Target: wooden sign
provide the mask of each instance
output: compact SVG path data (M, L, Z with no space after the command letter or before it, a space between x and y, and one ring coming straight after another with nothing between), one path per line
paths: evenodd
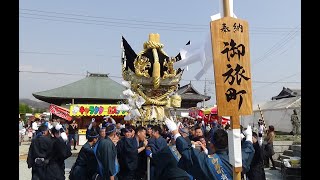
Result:
M213 51L213 57L216 93L216 97L219 116L231 116L248 115L252 114L252 83L250 64L249 37L248 22L238 19L230 17L223 17L223 18L210 22L211 34L211 38Z

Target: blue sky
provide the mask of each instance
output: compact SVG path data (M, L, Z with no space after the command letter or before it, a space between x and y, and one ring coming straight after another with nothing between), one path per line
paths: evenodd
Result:
M203 42L209 30L210 16L219 12L219 0L205 0L201 1L177 0L148 1L144 0L134 1L127 0L107 1L99 0L95 1L75 0L65 1L19 0L19 70L19 97L34 99L32 93L51 89L65 85L84 78L87 72L100 73L109 73L110 78L121 83L121 53L120 44L122 34L137 53L141 51L143 43L148 40L148 33L160 33L160 41L164 44L164 51L170 56L178 55L179 51L189 40L193 43ZM285 87L300 89L301 85L301 2L297 0L270 0L266 1L246 0L234 0L234 12L238 18L248 21L249 29L251 69L254 104L269 100L276 95ZM194 86L200 93L204 93L205 80L214 80L213 69L207 72L198 82L194 77L201 67L201 63L194 63L183 73L181 85L187 84L190 80ZM215 104L215 89L212 81L206 81L208 95L212 96L212 100L208 104Z

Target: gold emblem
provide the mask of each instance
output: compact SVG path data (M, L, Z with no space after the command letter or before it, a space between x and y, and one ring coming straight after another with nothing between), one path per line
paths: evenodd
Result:
M163 64L164 67L167 67L167 71L164 71L163 79L175 77L176 75L176 70L174 68L174 64L176 61L177 60L173 57L172 56L169 60L165 60Z
M147 77L149 78L150 76L147 69L151 67L151 63L150 63L148 58L144 56L139 56L136 60L135 58L134 65L136 75L140 76Z

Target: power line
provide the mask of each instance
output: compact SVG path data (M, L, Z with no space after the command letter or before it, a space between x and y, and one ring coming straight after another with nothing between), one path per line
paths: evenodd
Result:
M82 17L86 17L102 19L120 20L121 21L139 22L151 23L164 24L182 25L183 26L200 26L205 27L208 25L201 25L191 24L173 23L168 22L154 21L137 20L131 19L113 18L104 17L98 16L93 16L87 15L75 14L63 13L48 11L44 11L28 9L18 8L21 10L31 11L38 12L49 13L65 15L77 16Z
M98 19L104 19L120 21L131 22L135 22L150 23L157 24L157 26L160 24L174 25L183 26L189 26L188 28L196 26L206 28L208 27L208 25L196 24L174 23L175 22L152 21L140 20L131 19L115 18L96 16L86 15L80 14L64 13L51 11L47 11L37 10L33 9L19 8L19 10L33 12L37 12L51 14L64 15L71 16L82 17ZM263 29L268 29L268 31L273 30L289 30L294 29L296 28L280 27L252 27L252 29L260 29L265 30ZM26 12L25 14L27 14Z
M62 20L65 19L75 19L73 18L54 19L50 18L34 17L22 16L20 15L21 18L27 18L32 19L45 20L61 22L75 23L82 24L86 24L103 26L112 27L122 27L126 28L143 29L152 29L163 30L185 32L204 32L207 30L205 29L201 30L201 29L198 30L191 27L169 27L159 28L159 25L155 25L154 27L146 27L136 26L132 26L132 23L129 27L127 23L124 25L118 25L119 23L113 24L115 23L110 24L110 25L103 23L92 23L87 21L85 22L81 21L67 20ZM282 35L278 33L282 33L283 32L275 31L256 32L254 32L250 31L249 33L253 35ZM136 25L140 25L138 24L133 24ZM147 26L151 26L149 25L144 25ZM179 29L179 28L183 28L184 29Z
M102 23L91 23L90 20L75 18L62 17L58 17L59 18L64 18L62 19L51 19L53 18L51 17L57 18L57 17L54 16L49 16L50 18L36 17L24 16L20 15L20 17L25 18L33 19L46 20L52 21L65 22L83 24L87 24L104 26L121 27L128 28L145 29L149 29L166 30L173 31L194 32L205 32L208 28L187 27L175 27L165 26L155 25L137 24L129 23L109 22L104 22L103 20ZM249 30L250 35L251 34L258 35L267 35L265 34L279 35L279 33L289 32L287 31L274 31L270 30L266 31L259 31ZM72 19L70 20L63 20L65 19ZM142 26L148 26L146 27L140 27ZM119 25L119 24L123 24L124 25ZM44 15L42 16L46 16L48 15ZM100 22L102 22L101 21L97 21Z
M204 29L202 30L187 30L191 28L187 27L189 28L179 29L172 29L172 27L166 28L159 28L158 26L152 27L131 26L113 24L111 25L94 23L86 22L75 21L67 20L56 19L48 18L35 17L19 16L20 18L24 18L40 20L44 20L60 22L75 23L80 24L95 25L109 27L118 27L138 29L148 29L159 30L170 31L187 32L196 33L200 32L204 32L208 31ZM254 32L250 31L248 32L252 35L283 35L278 32L274 32L270 31L266 32ZM183 28L182 26L181 28Z
M109 26L120 27L133 28L148 29L152 28L155 29L159 29L159 26L163 28L159 30L170 30L174 31L174 29L178 29L182 28L183 29L178 31L191 32L203 32L208 29L208 26L202 25L204 27L195 27L200 25L189 24L184 24L172 23L145 21L131 20L115 18L111 18L99 17L83 15L75 14L58 13L54 12L50 12L33 10L28 10L30 11L43 12L48 13L52 13L60 15L65 15L63 16L55 16L51 15L41 14L28 13L20 12L20 14L24 15L39 16L43 16L48 17L50 18L31 17L25 16L21 16L19 17L26 18L36 19L47 20L64 22L79 23L86 24L101 25L105 26L109 23ZM256 31L254 30L248 30L251 34L272 34L284 32L289 32L286 30L282 30L285 28L273 28L275 29L269 28L265 28L261 30L256 30L260 32L258 33L253 33ZM77 18L71 17L67 17L70 16L97 18L102 19L116 20L118 22L112 21L105 21L90 19ZM102 24L92 23L89 21L102 22ZM150 24L145 24L146 22L149 23L158 23L154 25ZM133 23L131 22L145 22L143 23ZM143 28L140 26L147 26L147 28ZM124 21L128 21L126 22L119 22L119 20ZM53 18L63 18L61 19L51 19ZM64 20L66 19L70 19L68 21ZM188 31L190 30L190 29L194 31ZM184 26L188 25L188 27ZM187 27L187 31L185 30ZM170 24L170 26L167 25ZM74 21L69 21L72 20Z
M29 13L22 13L20 14L28 15L39 16L43 16L53 18L58 18L74 20L82 21L86 21L91 22L89 21L97 22L105 24L119 24L130 25L147 26L152 26L163 27L167 27L169 26L164 26L160 24L156 25L148 24L137 23L127 22L121 22L107 21L97 20L89 19L91 20L86 19L76 18L68 17L64 17L48 15L35 14ZM193 29L199 29L198 27L188 27L188 28ZM181 28L181 27L173 26L169 27L170 28ZM204 29L205 28L200 28L200 29ZM183 27L184 28L186 28L187 27Z
M82 76L86 76L86 74L68 73L49 72L45 71L40 72L36 71L29 71L19 70L19 72L27 73L31 73L46 74L63 75L73 75ZM279 83L300 83L302 82L284 81L279 80L277 81L270 82L266 81L252 81L252 83L262 83L266 84ZM214 83L214 80L206 80L208 79L200 80L195 80L185 79L181 79L181 81L187 81L191 82L189 81L204 82L209 82ZM119 78L124 78L121 76L108 75L108 77Z
M62 22L66 22L82 24L87 24L96 25L105 26L110 27L108 26L115 27L122 27L126 28L143 29L150 29L150 28L141 27L139 26L135 27L131 26L133 27L121 25L111 25L101 24L86 22L71 21L63 20L53 19L47 18L31 17L19 16L23 18L37 19L46 20ZM187 32L204 32L204 30L200 31L190 31L185 29L179 30L164 28L155 28L157 27L151 29L163 30L173 31L177 31L182 32L180 31Z
M282 39L275 44L263 55L258 58L254 61L253 66L261 62L265 59L266 59L286 45L286 43L293 39L299 31L300 29L297 28L301 25L299 25L296 27L297 29L290 32Z
M282 80L287 79L291 77L295 76L301 72L299 72L294 74L293 74L285 77L278 80L265 85L255 88L254 90L256 90L260 88L274 84L280 82Z
M28 54L32 54L47 55L77 55L81 56L79 55L84 56L82 55L91 56L106 56L108 55L98 54L82 54L66 53L62 53L50 52L46 52L32 51L28 51L20 50L19 53ZM108 56L112 58L118 57L120 56Z

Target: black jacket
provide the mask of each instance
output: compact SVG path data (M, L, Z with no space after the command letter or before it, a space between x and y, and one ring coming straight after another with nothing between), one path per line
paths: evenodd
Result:
M49 159L50 156L52 152L53 143L52 139L48 136L40 136L33 139L29 148L27 160L28 168L30 168L34 166L35 162L35 158L42 158Z
M97 159L99 159L102 164L103 168L103 178L105 179L109 179L111 175L112 176L115 175L116 172L115 161L117 155L117 151L115 146L114 144L109 137L105 137L107 138L100 140L99 144L98 145L96 155Z
M70 173L69 179L72 180L91 180L92 176L97 172L97 162L96 158L94 154L93 148L90 146L89 142L86 142L82 147L79 153L76 161Z
M263 153L263 149L260 147L258 142L254 143L253 144L253 148L254 146L255 152L252 161L250 165L250 169L247 173L247 176L249 180L266 180L264 168L264 164L263 161L264 157Z
M50 169L47 176L48 177L47 179L65 180L65 159L66 159L72 155L70 148L67 145L60 136L59 138L52 138L53 144L52 156L49 163L49 169Z
M189 179L189 178L188 174L177 166L178 162L177 160L172 153L168 146L166 146L159 151L155 154L152 155L152 160L154 164L155 171L154 172L154 179L152 180L161 180L166 179L164 180L184 179Z

